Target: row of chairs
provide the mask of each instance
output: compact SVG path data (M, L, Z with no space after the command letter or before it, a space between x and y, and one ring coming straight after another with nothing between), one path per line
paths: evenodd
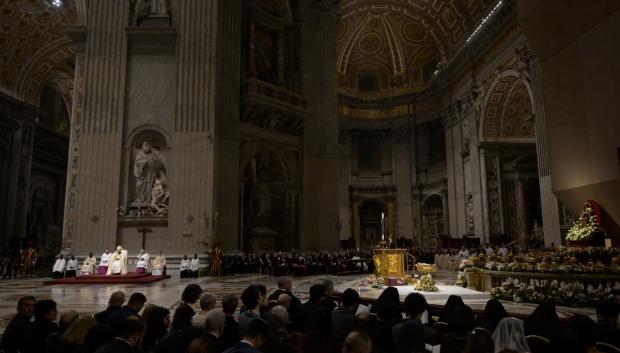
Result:
M531 353L551 353L551 342L545 337L537 335L527 335L526 339L531 350ZM595 345L598 350L603 353L620 353L620 348L605 342L596 342ZM438 332L440 337L448 331L448 324L444 322L437 322L432 325ZM476 333L492 335L492 332L482 327L477 327L473 330ZM427 342L429 345L434 346L441 342Z

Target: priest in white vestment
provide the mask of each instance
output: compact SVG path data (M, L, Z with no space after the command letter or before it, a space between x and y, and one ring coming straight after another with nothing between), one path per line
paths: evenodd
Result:
M52 277L56 279L63 278L66 264L66 260L65 260L63 255L61 254L54 264L52 272Z
M66 264L66 268L65 277L75 277L79 266L79 264L77 258L76 260L74 255L71 255L70 259L68 260Z
M93 253L89 253L88 257L84 259L83 264L81 270L81 274L84 275L89 275L93 273L94 272L94 268L96 264L96 257L93 256Z
M196 278L198 278L198 272L200 261L197 255L198 254L194 254L194 258L190 260L189 270L190 270L191 277Z
M152 262L152 275L156 275L157 276L165 274L166 259L162 251L160 251L158 256L156 256L154 260Z
M183 278L189 278L190 276L189 268L190 264L190 260L187 257L187 255L184 255L183 259L181 260L180 267L180 277Z
M148 272L148 267L150 258L148 253L143 249L141 249L137 257L136 270L137 273L143 273Z
M109 251L109 249L105 249L105 251L101 256L98 271L99 274L107 274L108 269L110 260L112 254Z
M112 274L117 275L123 275L127 274L127 250L123 249L121 245L117 246L117 251L113 253L110 259L110 263L107 274L110 275Z

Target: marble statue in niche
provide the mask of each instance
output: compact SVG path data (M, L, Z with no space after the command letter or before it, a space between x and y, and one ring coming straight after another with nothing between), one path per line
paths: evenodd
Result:
M473 196L470 192L467 196L467 233L469 234L473 234L474 232L475 227L474 218L474 203Z
M469 145L470 141L470 129L469 120L466 118L464 118L462 123L463 135L463 142L465 147L467 147Z
M133 172L135 179L135 199L134 203L139 205L144 204L152 204L152 202L165 201L167 203L168 195L164 188L166 184L166 169L164 161L158 153L152 149L150 144L144 141L136 154L134 161ZM155 200L152 199L155 195Z

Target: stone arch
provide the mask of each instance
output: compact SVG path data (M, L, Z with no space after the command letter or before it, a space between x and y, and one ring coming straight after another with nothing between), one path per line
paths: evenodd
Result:
M289 182L299 182L301 177L299 171L298 163L292 151L264 140L254 140L246 142L241 148L240 155L240 178L243 180L244 169L248 164L252 158L261 153L268 152L272 153L279 158L277 159L285 173L284 181Z
M440 245L440 235L445 232L444 214L443 199L441 195L437 193L426 196L421 204L422 216L422 229L423 233L422 240L423 245L427 247L435 247Z
M517 71L512 69L504 71L496 77L490 84L484 99L483 110L479 133L480 141L496 142L535 143L533 95L530 84L525 80L521 79Z
M16 81L16 95L21 99L36 106L38 102L40 93L43 86L49 77L54 77L51 73L56 71L60 75L66 80L73 82L73 69L67 64L75 58L76 51L75 46L68 37L62 37L53 41L36 51L26 65L21 69ZM65 94L72 96L72 82L70 88ZM59 73L64 71L64 75Z
M381 212L385 213L385 219L384 223L385 231L387 233L387 205L384 199L371 197L365 199L360 202L359 210L360 216L360 246L375 246L381 238L382 231L381 226ZM384 236L387 237L388 233Z

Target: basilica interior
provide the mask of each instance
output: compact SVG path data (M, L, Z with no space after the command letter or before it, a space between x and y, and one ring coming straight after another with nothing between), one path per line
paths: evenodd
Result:
M50 251L81 254L122 244L127 248L167 249L169 253L184 253L202 242L220 245L226 251L320 250L374 246L384 235L404 244L433 248L470 244L526 242L534 236L546 246L567 244L564 236L586 200L597 202L603 227L614 245L618 242L620 167L617 91L617 2L593 5L562 1L460 0L444 1L332 0L174 1L152 4L148 1L68 0L8 0L1 5L0 70L0 188L1 241L4 248L22 247L30 241Z
M620 75L620 0L594 1L564 0L1 0L0 5L0 276L0 352L43 352L50 336L30 326L62 309L55 343L66 341L64 314L108 326L120 338L81 352L109 353L119 341L147 352L173 352L175 334L195 325L203 327L225 346L207 348L206 337L175 347L180 352L259 352L234 348L249 341L254 350L266 342L266 353L298 352L567 353L619 353L620 349ZM276 350L265 334L266 322L279 333L298 332L308 344L291 350ZM224 342L217 323L224 315L253 333ZM342 311L358 324L347 331L325 331ZM100 318L114 309L125 313L118 327ZM491 349L472 338L484 330ZM154 324L145 318L158 310L162 317ZM507 344L503 332L521 332ZM156 338L148 327L164 324ZM453 347L448 335L466 340ZM184 327L195 314L202 322ZM326 316L315 316L324 306L330 309ZM74 345L84 349L87 337Z

